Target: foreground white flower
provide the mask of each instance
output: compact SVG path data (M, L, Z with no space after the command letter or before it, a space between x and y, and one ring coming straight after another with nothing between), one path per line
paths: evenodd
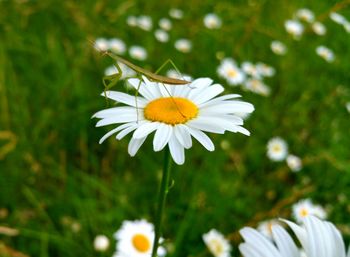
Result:
M97 127L115 124L120 124L101 138L100 143L112 135L117 133L116 137L119 141L128 134L133 132L128 149L129 155L134 156L146 139L148 135L155 131L153 146L154 151L160 151L168 144L173 160L178 164L183 164L185 160L184 149L188 149L192 147L192 141L191 136L200 142L207 150L214 151L214 145L210 139L203 131L222 134L226 131L239 132L246 135L250 135L249 131L242 127L243 123L243 119L237 116L236 113L251 113L254 109L253 105L249 103L236 100L240 95L232 94L219 96L225 89L219 84L212 84L212 80L208 78L199 78L187 85L180 85L176 86L153 82L144 77L142 82L138 79L129 79L128 81L135 89L139 89L139 97L115 91L108 91L102 94L115 101L126 105L107 109L97 112L93 117L100 118L96 125Z
M104 235L99 235L97 236L96 236L93 243L94 247L95 250L98 251L103 252L107 250L109 246L109 238Z
M274 53L278 55L285 55L287 52L287 47L282 42L278 41L272 41L270 46L273 53Z
M301 8L303 9L299 9L296 13L296 17L303 21L310 23L313 22L315 17L314 18L314 13L310 10L306 8Z
M294 39L300 39L301 35L303 34L304 28L304 27L299 21L295 20L287 20L285 23L285 25L286 31L294 37Z
M217 70L217 72L219 76L227 81L229 85L237 85L242 84L245 79L245 75L238 67L232 58L226 58L221 61L221 62Z
M214 229L211 229L208 233L204 234L203 235L203 240L210 252L216 257L230 257L231 246L228 240L224 238L224 237L221 233Z
M333 51L330 49L326 47L321 45L316 48L316 51L317 55L318 55L328 62L333 62L335 58L334 55Z
M213 13L206 14L203 20L204 25L209 29L217 29L221 27L222 23L222 22L219 16Z
M186 39L178 39L175 43L175 45L174 45L177 50L183 53L188 53L190 52L192 48L192 44L190 40Z
M124 221L121 227L114 235L115 239L118 241L117 244L116 251L112 257L150 257L152 252L152 248L154 239L154 226L150 223L145 220L137 220L135 221ZM166 252L164 247L160 246L157 250L158 256L165 256Z
M300 223L302 222L305 217L312 216L317 216L318 218L325 219L327 215L326 211L319 205L314 205L310 199L303 199L298 202L292 206L292 214L296 221Z
M260 233L252 228L246 227L240 230L240 233L246 242L239 244L239 249L244 257L301 257L303 251L307 257L350 257L350 249L346 256L346 252L344 242L338 229L331 223L326 221L322 221L317 218L312 216L309 216L303 219L303 226L299 226L292 222L284 220L294 232L297 238L301 242L302 250L298 249L292 238L283 227L276 225L272 226L273 242Z
M142 61L146 59L147 59L147 53L145 49L146 48L144 48L140 46L131 46L129 49L129 54L132 58L136 60L140 60Z
M276 161L280 161L284 160L287 156L288 152L288 148L287 144L282 138L276 137L269 140L267 146L267 155L271 160Z
M301 159L297 156L290 154L289 156L288 154L286 161L289 168L294 172L296 172L300 171L302 167L302 163Z

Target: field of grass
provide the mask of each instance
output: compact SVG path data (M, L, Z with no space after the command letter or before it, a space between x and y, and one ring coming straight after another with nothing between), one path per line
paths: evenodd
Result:
M124 220L146 219L154 223L158 188L161 178L163 153L152 151L152 142L149 138L134 158L127 154L128 137L120 141L110 138L100 146L97 141L111 128L95 128L96 120L90 117L97 111L107 107L106 101L100 95L103 90L102 79L105 68L113 63L112 59L97 52L91 43L98 37L123 39L127 46L141 45L148 51L148 58L144 61L133 60L126 53L125 58L144 68L154 71L170 57L181 72L195 77L210 77L225 87L225 93L237 93L255 106L255 112L246 120L244 125L251 133L250 137L239 134L210 135L216 147L215 152L208 152L197 142L186 153L186 162L182 167L174 164L171 176L175 182L168 196L163 229L163 233L170 257L188 256L197 257L211 256L202 240L202 234L214 228L222 232L230 241L233 247L232 256L240 256L237 247L242 240L237 231L245 225L256 226L260 221L281 217L291 219L291 206L299 200L309 198L326 208L329 220L336 224L348 241L350 237L350 115L345 106L350 100L350 34L329 18L330 11L337 11L350 19L350 1L312 0L306 1L234 0L143 1L139 0L59 1L0 0L0 229L0 256L66 257L95 256L111 256L115 250L113 235ZM220 56L232 57L240 64L244 61L263 62L275 68L276 74L265 81L272 91L268 97L243 90L239 87L231 87L216 73ZM313 10L317 18L328 28L325 36L316 36L308 27L300 40L295 40L285 31L284 21L292 18L294 12L303 6ZM300 172L292 172L284 162L273 162L266 157L266 143L278 135L288 143L289 151L302 159L303 167ZM168 43L159 43L153 33L159 19L167 16L173 23ZM126 20L129 15L150 15L154 27L150 32L128 26ZM97 234L106 234L112 242L107 252L98 253L94 250L92 242ZM222 28L210 31L203 24L204 14L215 12L222 20ZM330 64L315 54L315 47L325 45L334 51L335 61ZM194 46L189 54L181 53L174 48L174 42L180 38L189 38ZM289 49L285 56L274 55L269 47L272 40L281 40ZM185 12L182 20L169 18L169 10L175 7ZM121 83L113 90L124 90Z

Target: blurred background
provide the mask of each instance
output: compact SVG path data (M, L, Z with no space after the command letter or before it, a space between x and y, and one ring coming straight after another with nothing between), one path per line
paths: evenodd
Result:
M350 233L350 149L349 126L350 88L350 35L348 29L330 18L330 12L338 12L350 19L350 1L314 0L275 1L271 0L249 1L230 0L144 1L138 0L58 1L2 0L0 7L0 256L112 256L115 249L113 233L119 229L122 221L144 218L152 222L155 214L157 191L161 175L162 153L154 153L150 138L133 159L127 153L128 138L118 141L112 137L100 146L97 141L111 128L96 128L91 116L97 111L107 107L106 101L100 95L103 90L102 78L106 68L115 62L94 49L94 40L118 38L125 43L126 51L120 54L141 67L154 71L170 58L180 71L193 77L210 77L225 87L226 91L241 94L244 100L253 103L256 110L245 122L245 126L251 133L250 138L240 134L210 135L216 146L215 152L208 152L197 143L186 153L186 163L181 166L174 165L172 176L175 182L168 197L163 233L170 256L210 256L202 240L202 234L215 227L229 239L233 247L232 256L239 256L237 246L241 241L237 231L245 225L256 226L262 221L279 217L292 218L292 206L300 200L309 198L323 207L329 219L337 225L348 240ZM264 82L269 88L269 94L257 94L242 86L230 86L224 78L218 76L217 70L223 57L233 58L239 67L243 62L264 63L274 68L274 76L265 78ZM324 36L316 34L309 23L302 21L304 32L301 37L290 35L285 28L285 21L295 18L295 12L301 8L309 8L328 30ZM299 157L303 163L300 171L293 171L285 161L275 162L267 157L267 143L273 137L281 137L288 145L289 152ZM110 237L111 245L105 253L96 253L92 242L98 233ZM171 22L167 40L160 40L155 34L163 17ZM209 13L215 13L223 23L214 30L203 23L203 18ZM333 51L335 59L329 62L316 54L315 48L323 44ZM147 59L135 57L128 49L135 45L142 46L147 53ZM282 41L287 50L283 55L271 50L271 41ZM191 44L190 50L175 47L175 42L182 38L188 39ZM133 18L147 15L153 24L132 24ZM113 90L126 90L121 82ZM173 8L181 13L176 17ZM168 65L162 74L172 67Z

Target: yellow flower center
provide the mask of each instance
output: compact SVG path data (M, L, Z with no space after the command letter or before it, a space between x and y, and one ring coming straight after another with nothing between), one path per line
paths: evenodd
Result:
M237 76L238 74L236 70L232 69L230 69L230 71L229 69L227 73L228 75L228 76L233 78Z
M302 217L306 217L308 214L308 210L304 209L303 208L300 212L300 214Z
M212 240L211 240L210 244L214 255L220 255L223 251L223 246L219 240L214 239Z
M175 97L167 97L165 98L160 98L152 101L145 107L144 111L144 115L146 119L152 121L156 121L164 123L171 125L182 124L187 122L187 121L196 117L198 113L198 107L192 102L187 99L183 98Z
M151 244L148 238L145 236L141 234L135 234L132 239L132 243L136 250L142 253L143 253L147 252L150 248Z
M280 145L274 145L272 149L273 149L274 152L280 152L282 150Z

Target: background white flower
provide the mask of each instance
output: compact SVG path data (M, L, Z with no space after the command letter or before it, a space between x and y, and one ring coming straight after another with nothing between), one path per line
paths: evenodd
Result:
M321 36L326 34L326 30L327 31L325 26L321 23L320 22L316 22L312 24L312 29L317 35L321 35Z
M204 25L209 29L217 29L221 27L222 23L222 22L219 16L213 13L206 14L203 20Z
M241 84L245 79L245 74L241 71L232 58L226 58L221 61L221 62L217 70L217 72L219 76L227 81L229 85L233 85L233 86Z
M177 19L182 19L184 15L182 10L181 10L177 8L172 8L171 10L170 8L169 14L172 18Z
M124 42L120 39L115 38L111 39L110 39L108 43L109 47L108 45L108 49L117 54L124 54L126 50L126 46Z
M172 22L167 18L161 18L158 23L161 29L168 31L172 28Z
M99 235L97 236L96 236L93 243L94 247L95 250L98 251L103 252L107 250L109 246L109 238L104 235Z
M175 45L174 45L177 50L184 53L188 53L190 52L192 48L192 44L190 40L186 39L178 39L175 43Z
M313 22L315 17L314 18L314 13L310 10L306 8L302 8L302 9L297 10L296 15L297 18L301 20L309 23Z
M317 55L318 55L328 62L333 62L335 58L334 55L333 51L330 49L322 45L316 48L316 51Z
M142 61L146 59L147 59L147 53L145 49L146 48L144 48L140 46L131 46L129 49L129 55L133 58L137 60L141 60Z
M302 167L302 163L301 159L297 156L291 154L290 153L287 157L286 161L288 166L292 171L296 172L300 171Z
M154 33L154 34L156 38L159 42L163 42L163 43L168 41L169 39L169 35L166 31L159 29L157 29Z
M204 234L203 234L202 238L210 252L216 257L230 257L231 246L228 240L224 238L224 237L221 233L214 229L211 229L208 233Z
M287 47L280 41L272 41L271 44L271 48L272 52L278 55L285 55L287 52Z
M319 205L314 205L310 199L303 199L293 205L292 208L292 214L296 221L300 223L301 222L302 222L305 217L312 216L316 216L322 219L325 219L327 215L326 211Z
M295 20L287 20L285 23L285 25L286 31L294 37L294 39L300 39L300 38L304 31L304 27L299 21Z
M276 161L280 161L284 160L287 156L288 152L288 148L287 144L283 139L279 137L276 137L269 140L267 146L267 155L271 160Z

